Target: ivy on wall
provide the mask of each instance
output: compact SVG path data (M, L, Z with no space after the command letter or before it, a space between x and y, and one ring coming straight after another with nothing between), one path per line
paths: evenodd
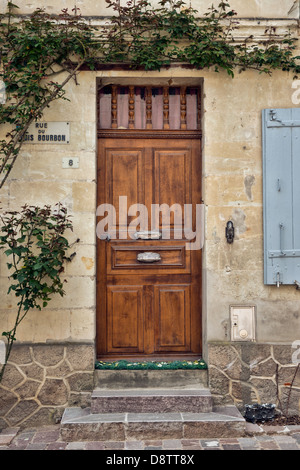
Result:
M212 68L217 72L224 70L233 78L235 72L250 69L269 74L276 69L298 73L300 69L298 62L299 57L294 55L297 41L289 32L283 37L279 38L274 30L266 31L264 39L257 43L250 37L242 42L235 42L234 33L237 27L236 13L227 2L221 1L217 8L211 7L204 16L199 16L197 11L189 7L181 0L175 1L161 0L158 7L153 7L150 0L130 0L123 6L116 0L106 0L108 11L112 14L108 22L100 30L93 27L78 14L77 7L70 14L66 8L59 15L49 15L40 8L27 17L17 14L18 6L9 1L6 13L0 16L0 77L6 85L6 102L0 106L0 124L4 127L6 135L0 142L0 188L4 185L19 154L29 126L36 120L41 118L45 109L55 100L66 99L66 85L72 79L76 80L83 66L93 69L102 64L126 64L133 68L141 67L146 70L156 70L174 63L189 64L197 69Z
M110 0L105 0L109 7L117 14L110 19L111 26L104 34L103 40L106 46L104 57L105 61L129 63L134 67L142 66L147 70L158 70L162 67L175 62L191 64L198 69L214 67L216 72L223 69L233 78L235 70L255 69L261 72L268 73L275 69L299 71L298 58L293 56L296 46L296 40L289 31L279 40L274 28L266 29L264 38L256 44L252 35L241 42L237 42L234 37L234 32L238 29L237 12L231 9L229 2L221 1L216 9L213 5L201 18L196 9L186 6L185 2L181 0L176 1L164 0L159 1L160 8L151 8L151 1L145 0L130 0L124 7L120 6L120 1Z
M66 10L54 18L39 9L27 18L19 19L14 14L17 6L9 2L7 13L0 18L0 31L1 77L6 87L6 102L0 108L0 125L5 126L6 136L0 142L0 188L4 184L20 152L27 131L31 123L42 117L44 111L54 100L65 99L65 87L70 80L76 76L81 66L91 59L94 42L91 28L84 23L78 15L70 15ZM56 78L64 72L60 81Z
M71 246L65 236L66 231L74 229L65 207L58 203L53 209L49 206L39 207L25 205L20 212L8 211L0 216L0 250L4 249L8 260L7 267L10 273L8 294L12 291L18 301L13 325L10 330L1 333L7 340L5 360L0 369L0 381L1 383L13 345L16 340L16 333L20 324L32 309L42 310L48 304L54 294L65 295L64 288L64 282L61 276L64 271L64 264L66 260L72 260L66 256Z

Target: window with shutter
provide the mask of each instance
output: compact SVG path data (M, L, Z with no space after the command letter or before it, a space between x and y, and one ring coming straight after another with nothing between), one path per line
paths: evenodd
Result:
M286 284L293 284L300 281L300 109L294 108L292 109L269 109L263 110L262 117L263 149L264 231L264 278L265 284L275 285Z

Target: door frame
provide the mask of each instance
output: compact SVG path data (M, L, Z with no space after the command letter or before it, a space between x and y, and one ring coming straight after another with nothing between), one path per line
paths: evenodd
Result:
M98 162L99 154L98 143L100 138L109 138L120 139L124 138L141 139L192 139L199 140L199 146L200 150L199 155L199 175L201 179L201 189L202 187L202 133L201 129L197 130L160 130L114 129L97 129L97 203L104 199L101 186L99 182L99 167ZM98 353L99 349L98 346L101 336L107 332L99 331L99 323L98 319L100 302L107 302L106 298L99 298L100 285L106 282L106 260L100 259L99 253L101 253L99 246L102 241L96 236L96 356L100 358ZM199 314L200 316L200 326L199 339L201 350L201 355L203 355L203 319L202 276L201 274L199 281L199 289L201 301ZM195 356L187 355L177 357L183 359L195 358ZM201 262L200 271L202 273L203 264L202 249L200 257ZM98 87L97 103L99 103L99 95L100 87ZM177 359L176 354L172 354L172 360ZM125 359L130 359L130 357L122 356ZM164 360L161 356L158 360ZM107 356L107 360L112 359ZM202 199L198 202L203 202ZM197 358L200 358L198 353Z

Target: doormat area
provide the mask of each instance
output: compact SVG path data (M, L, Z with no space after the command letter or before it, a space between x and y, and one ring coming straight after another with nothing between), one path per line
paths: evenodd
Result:
M132 362L123 360L111 362L103 361L97 361L95 365L95 369L106 370L167 370L190 369L207 369L207 366L203 359L199 359L194 361L172 361L168 362L164 361L154 361Z

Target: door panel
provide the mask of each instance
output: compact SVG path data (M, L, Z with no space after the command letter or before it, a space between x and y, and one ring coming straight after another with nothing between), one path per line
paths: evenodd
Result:
M108 346L107 353L142 352L143 346L143 337L139 334L142 330L143 318L143 298L141 286L126 286L119 287L107 285L107 306L109 314L108 318L107 329Z
M154 157L155 177L154 181L155 193L154 204L167 204L170 208L175 204L174 211L170 211L170 229L177 229L183 226L184 205L191 202L190 187L191 149L173 150L160 150L154 149ZM161 213L158 227L163 228L169 224L169 220L166 216L166 222L165 224Z
M107 241L97 238L97 353L99 358L140 358L159 359L171 357L192 357L201 355L201 250L189 250L183 227L185 204L192 204L194 213L194 206L201 203L201 173L200 140L195 138L168 139L164 138L106 138L99 138L98 161L98 191L97 204L111 204L115 209L116 220L115 225L117 237ZM138 218L141 214L131 205L143 204L146 210L144 219ZM152 211L159 206L167 211ZM120 196L124 204L120 207ZM147 229L153 237L149 239Z
M137 150L126 148L120 149L115 148L111 149L106 149L106 161L107 183L110 182L106 186L106 203L111 204L116 208L116 215L117 229L125 230L127 226L127 220L123 220L124 218L120 218L119 207L119 196L126 196L128 207L138 202L144 205L144 170L143 166L145 161L143 153L143 149Z
M186 250L185 242L180 245L177 243L170 246L170 241L161 241L159 246L153 245L153 241L147 243L145 242L138 245L136 244L118 244L111 242L107 248L108 255L107 270L108 274L119 273L126 273L130 274L137 273L143 274L145 271L149 274L155 274L159 272L166 274L173 274L177 272L186 273L190 273L190 251ZM138 255L145 252L157 253L160 256L160 260L150 263L144 263L138 260Z
M157 286L154 288L155 304L155 330L156 336L155 338L156 352L169 351L190 352L191 348L190 335L191 321L190 310L190 286L179 285L179 286L166 285L164 286Z

